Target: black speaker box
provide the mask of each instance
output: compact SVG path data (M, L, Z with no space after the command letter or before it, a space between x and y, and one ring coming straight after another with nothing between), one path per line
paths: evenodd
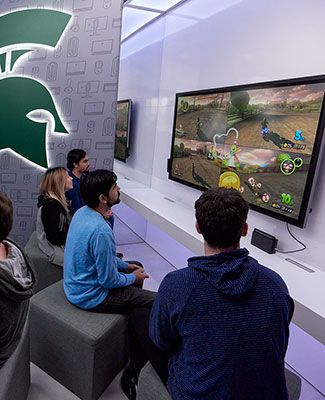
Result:
M252 234L251 243L252 244L270 254L274 254L276 252L275 248L276 249L278 241L275 237L267 233L256 228L255 228Z

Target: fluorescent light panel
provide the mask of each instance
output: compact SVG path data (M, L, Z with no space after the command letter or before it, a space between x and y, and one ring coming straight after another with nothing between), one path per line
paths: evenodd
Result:
M132 5L145 7L150 8L158 9L162 11L166 11L167 10L176 4L180 2L180 0L131 0L128 4Z
M123 8L122 27L122 32L121 34L122 40L147 23L153 19L160 15L160 14L156 12L146 11L125 7Z

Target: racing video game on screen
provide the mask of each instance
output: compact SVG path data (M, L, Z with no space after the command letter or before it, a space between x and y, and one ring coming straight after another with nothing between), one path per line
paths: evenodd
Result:
M313 150L325 89L325 83L313 83L279 87L232 91L177 96L177 108L174 126L174 139L172 151L172 162L171 177L199 188L230 187L239 190L249 203L294 218L298 218Z

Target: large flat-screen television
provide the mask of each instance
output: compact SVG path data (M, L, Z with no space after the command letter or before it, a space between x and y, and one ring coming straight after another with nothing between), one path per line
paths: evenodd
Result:
M130 130L131 112L132 104L131 100L125 100L117 101L116 116L115 146L114 157L119 160L125 162L129 155Z
M219 186L235 188L240 191L252 209L300 227L304 226L309 207L315 177L322 148L325 118L324 103L325 75L310 77L229 87L176 94L172 145L169 166L169 178L173 180L201 190Z

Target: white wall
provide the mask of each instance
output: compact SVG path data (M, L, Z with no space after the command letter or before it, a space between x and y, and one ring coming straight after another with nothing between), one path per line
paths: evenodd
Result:
M119 91L118 98L121 100L130 98L133 102L131 123L132 135L130 138L130 156L127 161L127 165L115 160L115 166L121 171L126 171L127 175L149 186L151 185L152 172L154 160L154 153L156 137L156 130L159 108L159 92L162 63L163 43L165 28L165 21L161 19L136 36L136 40L128 41L122 45L120 57L124 59L120 64Z
M116 170L134 178L149 186L191 206L201 193L167 179L166 164L170 154L175 96L179 92L312 75L325 74L325 57L323 52L325 4L324 0L285 0L276 2L255 0L190 0L122 44L119 89L119 99L130 98L134 101L136 111L131 156L124 165L116 160L114 166ZM292 232L307 245L307 250L290 257L309 264L325 271L322 246L325 229L325 176L322 172L325 166L325 157L323 157L310 216L305 229L291 228ZM252 211L249 218L251 232L255 226L279 238L279 249L290 250L300 247L288 234L284 223Z

